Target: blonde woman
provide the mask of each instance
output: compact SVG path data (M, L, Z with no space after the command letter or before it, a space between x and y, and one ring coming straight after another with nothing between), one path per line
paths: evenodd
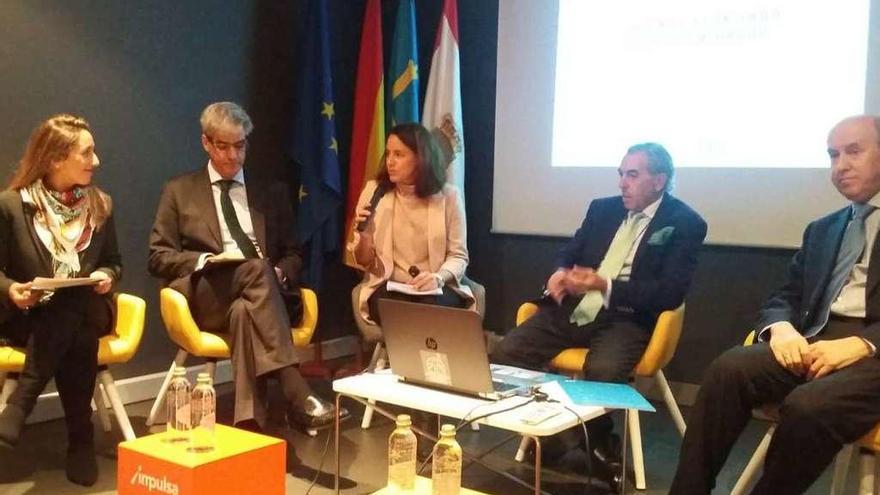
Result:
M66 475L74 483L90 487L98 480L90 403L97 372L97 344L99 336L108 333L113 321L110 291L121 275L121 262L117 247L110 197L91 183L99 162L89 124L83 118L61 114L48 118L34 130L8 188L0 195L0 338L14 345L27 347L27 359L17 387L0 416L0 445L10 448L17 444L23 425L48 381L54 377L64 411L68 434ZM96 279L95 285L62 289L52 292L32 289L34 277L68 278L85 277Z

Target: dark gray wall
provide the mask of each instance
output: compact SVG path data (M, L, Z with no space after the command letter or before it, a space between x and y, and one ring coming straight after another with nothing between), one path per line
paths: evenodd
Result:
M114 197L116 221L125 270L120 289L144 297L148 303L146 336L135 359L117 374L123 377L164 368L174 352L158 317L157 284L146 273L147 239L160 188L165 179L206 163L199 141L198 113L206 103L219 99L248 100L253 43L254 9L250 2L136 2L90 1L67 2L23 0L0 2L0 102L0 120L4 127L0 144L0 162L4 178L13 168L32 128L52 113L67 112L83 115L91 122L102 166L95 180Z
M5 177L12 169L32 128L47 115L62 111L82 114L92 122L103 167L96 180L116 199L116 213L126 273L121 289L144 297L148 303L146 336L136 358L116 372L119 378L164 369L173 352L158 315L157 283L146 274L147 238L161 184L169 177L205 164L198 140L198 112L209 102L224 99L243 101L256 123L248 159L248 173L284 179L295 189L298 170L285 158L293 112L292 93L298 70L296 46L302 29L303 2L244 1L236 2L120 2L109 0L85 0L73 3L25 0L0 2L0 119L4 131L0 140L0 170ZM472 277L486 284L488 303L486 327L500 332L512 326L517 304L534 296L548 275L554 254L565 239L491 234L497 28L497 0L459 1L464 124L466 130L468 230ZM740 341L770 288L780 283L791 251L712 246L705 249L689 300L683 340L668 373L671 379L697 383L707 362L724 349ZM348 167L354 82L364 0L331 0L334 81L341 164L344 176ZM325 284L320 292L321 310L319 338L354 334L348 292L359 277L333 257L325 268ZM441 0L417 1L422 94L426 86ZM397 0L382 0L387 61ZM540 202L524 186L524 200Z

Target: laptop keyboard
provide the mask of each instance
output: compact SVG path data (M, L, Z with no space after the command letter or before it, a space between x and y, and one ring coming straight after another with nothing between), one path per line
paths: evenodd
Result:
M493 380L493 390L496 392L506 392L511 390L516 389L521 387L521 385L517 385L500 381Z

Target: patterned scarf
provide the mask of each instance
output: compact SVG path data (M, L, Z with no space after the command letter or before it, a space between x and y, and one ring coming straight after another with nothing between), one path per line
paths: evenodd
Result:
M94 228L92 217L89 210L88 189L83 187L77 187L67 192L59 192L47 189L41 179L20 191L23 201L35 206L34 225L38 236L53 258L53 269L55 278L75 278L80 272L79 253L89 246Z

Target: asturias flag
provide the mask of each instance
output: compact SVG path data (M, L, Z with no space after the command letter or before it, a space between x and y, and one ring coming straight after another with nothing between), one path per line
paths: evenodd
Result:
M384 92L384 78L382 49L381 6L379 0L368 0L365 11L362 32L356 81L348 192L348 200L346 210L346 239L350 238L353 229L352 220L359 195L367 180L374 178L382 163L385 141ZM351 266L356 266L346 250L345 263Z
M444 0L444 6L436 37L423 113L422 123L428 130L439 130L446 139L444 146L453 158L447 169L447 181L458 187L463 195L464 189L464 139L462 123L459 52L459 39L457 5L456 0Z
M392 126L400 123L419 122L419 91L417 42L414 0L401 0L397 11L391 55L390 71L391 89L391 120Z
M311 0L308 5L307 23L303 45L303 66L299 73L296 110L296 117L291 155L301 168L301 184L299 192L298 225L299 240L306 248L307 266L302 279L307 284L319 289L325 254L339 250L339 208L342 202L342 194L335 124L335 114L330 65L330 51L326 2L322 0Z

